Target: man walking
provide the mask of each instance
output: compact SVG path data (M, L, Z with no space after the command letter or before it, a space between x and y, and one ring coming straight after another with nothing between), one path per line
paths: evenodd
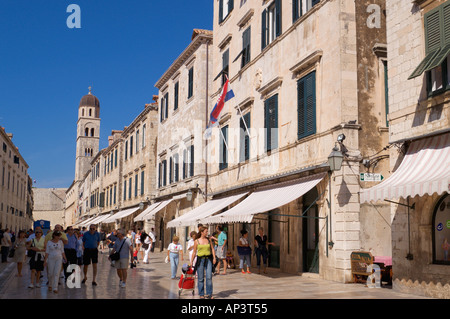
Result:
M118 240L116 240L112 253L119 252L120 256L120 259L116 261L115 266L117 270L117 274L120 280L119 286L125 289L126 285L127 276L128 262L133 263L133 246L131 240L125 236L124 230L120 229L116 231L117 233Z
M1 240L1 257L2 263L6 263L10 248L12 244L12 243L9 230L10 229L6 228L3 234L3 236Z
M82 241L83 243L83 252L84 278L82 281L83 285L86 282L87 278L88 267L92 261L93 267L93 276L92 285L95 286L97 285L96 281L98 258L98 247L100 243L100 234L96 230L96 226L92 224L89 228L89 231L84 233Z
M78 243L78 239L75 234L74 231L73 227L69 226L67 229L67 233L66 235L68 240L68 244L64 245L64 250L67 262L63 264L64 270L65 279L67 280L67 278L71 275L67 271L69 264L77 264L77 255Z

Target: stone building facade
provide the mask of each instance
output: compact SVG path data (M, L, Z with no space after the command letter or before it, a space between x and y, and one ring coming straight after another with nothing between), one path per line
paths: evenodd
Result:
M63 225L65 224L64 215L64 208L66 192L67 189L59 188L50 188L46 189L40 188L33 188L34 198L33 219L37 221L38 220L49 220L52 228L57 224Z
M450 124L448 72L449 68L448 46L450 35L448 28L441 27L450 20L450 1L415 0L409 1L387 1L387 33L389 100L389 133L390 153L390 170L394 173L385 182L363 194L362 201L380 202L386 199L393 201L391 209L393 272L394 277L393 288L397 290L431 297L450 298L450 263L446 254L445 242L450 237L449 224L445 222L450 219L449 187L450 183Z
M157 232L161 234L161 247L167 247L176 231L182 242L190 240L188 228L177 231L172 228L167 231L167 223L205 202L207 192L205 181L206 172L205 153L206 142L203 138L203 133L206 128L207 122L206 116L210 99L209 94L211 86L213 64L212 53L212 31L196 29L193 32L191 42L154 85L159 91L159 114L157 156L157 173L156 190L153 197L156 202L164 202L164 208L160 208L157 216L155 211L153 215Z
M218 215L190 220L191 229L196 229L195 222L213 225L222 224L228 233L230 250L237 257L236 245L242 228L250 232L249 238L254 238L259 227L263 227L271 242L269 266L290 273L316 272L323 278L345 282L352 281L350 256L353 251L368 250L374 255L391 256L389 213L389 204L363 207L359 202L359 191L368 185L360 182L360 173L377 172L388 165L388 154L383 149L388 142L385 89L386 35L385 1L291 1L218 1L214 4L213 45L211 49L213 58L209 110L210 114L228 78L234 97L226 103L210 139L206 139L205 156L207 163L207 200L221 202L220 211L209 211ZM342 169L331 173L327 158L335 146L345 155ZM265 206L256 200L266 193L274 199ZM385 155L375 161L370 161L375 153ZM275 194L285 189L290 191L277 198ZM173 224L179 234L185 229L176 226L178 219Z
M33 203L32 181L28 174L29 167L27 163L20 153L18 148L12 141L13 135L6 132L4 128L0 126L0 146L1 144L0 154L0 228L3 229L7 228L16 233L20 230L28 229L32 227L33 215L32 217Z

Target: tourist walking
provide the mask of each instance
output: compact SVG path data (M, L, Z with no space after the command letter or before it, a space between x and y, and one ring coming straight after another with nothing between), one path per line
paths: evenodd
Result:
M251 256L252 250L249 244L248 237L248 233L246 230L242 230L241 233L241 237L239 241L239 245L237 247L238 253L240 260L240 267L242 274L246 273L250 274ZM244 263L246 263L247 267L247 272L245 272L244 267Z
M175 235L174 237L173 235L173 242L169 244L167 252L168 258L169 263L170 261L171 267L171 279L176 279L176 275L178 266L180 259L183 261L183 253L182 249L183 249L181 244L179 244L179 237ZM181 254L181 259L180 257Z
M135 251L140 252L141 256L141 260L143 260L144 256L143 257L144 251L145 250L140 248L142 248L142 244L141 237L142 233L140 228L138 228L135 238Z
M64 252L66 257L66 261L63 265L65 279L67 280L71 273L67 273L67 269L70 264L77 264L78 239L76 235L72 226L69 226L66 231L67 231L66 235L68 240L68 243L64 245Z
M209 298L207 299L212 299L213 290L212 273L213 269L213 265L216 261L216 257L213 245L208 238L208 227L201 226L197 235L197 238L194 243L193 253L190 262L191 265L194 265L194 261L196 258L195 268L198 278L198 288L200 299ZM205 287L206 289L206 296L205 293Z
M65 253L64 252L64 244L61 239L62 235L60 231L54 231L52 234L52 239L47 242L46 249L44 264L47 268L49 284L48 289L50 292L53 288L53 293L58 293L58 288L60 271L63 263L67 262Z
M82 281L83 285L87 279L88 267L92 261L93 270L93 274L92 285L95 286L97 285L96 281L98 258L98 248L100 241L100 236L96 229L96 225L90 225L89 231L84 233L82 241L83 241L83 252L84 278Z
M187 248L189 256L189 261L191 261L192 259L193 252L195 241L197 234L197 232L193 231L191 231L190 236L191 237L189 241L188 240ZM196 260L193 260L193 261L192 264L195 265Z
M141 233L141 237L140 239L142 248L144 252L144 256L143 261L144 264L148 264L149 263L148 258L149 260L149 254L151 250L153 242L150 236L144 231Z
M83 248L82 235L79 229L78 229L74 232L77 238L77 255L76 253L77 261L77 265L81 266L82 264L83 266Z
M268 254L268 250L267 245L274 245L274 243L268 241L267 235L264 234L264 230L261 226L259 229L258 227L258 234L255 238L255 249L257 261L257 265L259 269L259 273L261 273L261 257L263 261L263 272L266 273L267 262Z
M22 277L22 268L26 258L26 252L27 248L26 246L27 240L25 231L21 230L22 231L19 231L18 237L15 242L14 245L15 252L14 255L14 260L17 264L17 277Z
M133 262L133 246L131 240L125 236L124 230L120 229L117 232L117 239L113 247L112 254L118 252L120 256L119 260L116 260L115 265L116 271L117 269L117 274L120 280L119 285L120 287L125 288L126 286L127 276L128 264Z
M226 259L227 255L227 236L225 232L223 230L223 226L219 224L216 228L217 234L218 232L217 240L218 244L217 249L217 256L216 256L219 260L218 269L217 271L220 275L220 260L223 264L224 269L222 275L226 275L227 267L227 263Z
M36 227L35 232L35 237L31 241L27 242L29 251L30 261L31 281L29 287L34 289L36 281L36 287L39 288L40 286L40 274L44 269L45 247L45 239L43 236L43 232L40 227Z
M1 259L2 263L6 263L9 253L10 248L12 244L10 232L8 228L7 227L3 233L3 236L1 240Z

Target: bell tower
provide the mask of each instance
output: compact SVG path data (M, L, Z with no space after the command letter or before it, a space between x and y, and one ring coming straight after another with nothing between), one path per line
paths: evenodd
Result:
M91 87L89 87L89 93L82 97L79 105L77 127L76 158L75 178L75 182L82 180L87 171L90 169L90 164L93 158L99 152L100 124L100 104L98 98L93 95L91 91Z

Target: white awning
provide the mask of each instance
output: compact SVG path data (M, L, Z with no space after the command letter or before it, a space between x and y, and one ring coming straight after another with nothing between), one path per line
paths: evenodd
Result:
M94 224L96 225L100 223L111 216L110 214L106 214L98 216L95 219L90 222L90 224Z
M249 193L247 193L231 196L225 198L215 199L209 201L203 204L189 212L171 221L167 224L167 228L172 227L176 227L195 226L204 219L218 212L232 204Z
M144 211L134 218L134 222L141 221L145 220L144 219L144 216L150 213L154 209L159 206L162 202L156 202L147 207Z
M204 219L202 222L205 224L238 223L250 223L255 214L267 212L287 204L304 195L324 179L327 173L322 173L286 182L259 188L240 203L224 213Z
M149 220L157 213L163 209L173 201L175 199L169 199L164 201L163 200L160 205L155 208L143 217L144 220Z
M115 221L117 219L121 219L130 215L137 211L140 208L138 207L135 207L123 210L122 210L115 214L109 217L102 222L103 223L111 223Z
M450 133L436 136L412 142L402 162L398 168L391 176L381 183L373 187L361 190L360 199L361 203L379 201L411 197L418 195L423 196L426 194L431 195L435 193L440 194L450 191Z
M94 217L89 217L89 218L83 221L76 225L77 226L81 227L86 226L94 219L96 218Z

